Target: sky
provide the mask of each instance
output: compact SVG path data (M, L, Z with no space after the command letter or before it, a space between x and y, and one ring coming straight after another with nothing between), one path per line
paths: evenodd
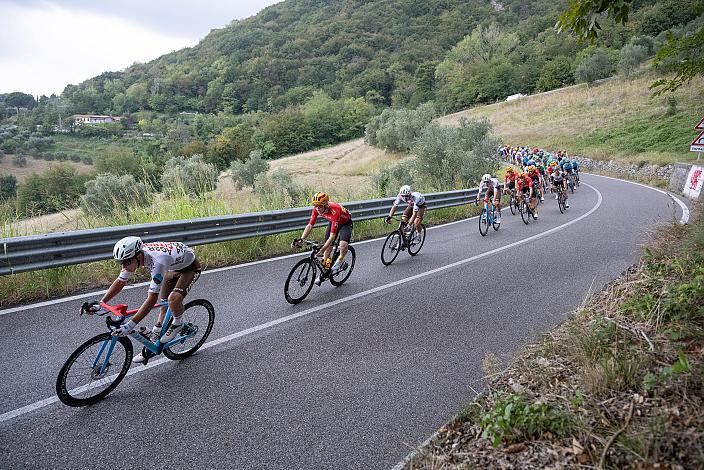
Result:
M196 45L212 29L224 27L234 19L243 19L254 15L264 8L282 0L31 0L0 0L0 93L19 91L36 95L60 94L67 84L76 84L105 72L122 70L136 62L147 62L169 52Z

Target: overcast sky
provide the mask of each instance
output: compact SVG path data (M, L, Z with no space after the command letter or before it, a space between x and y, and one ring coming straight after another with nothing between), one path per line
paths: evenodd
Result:
M24 0L0 0L0 93L19 91L36 95L60 93L67 84L76 84L107 71L120 71L136 62L146 62L166 53L197 44L211 29L223 27L235 19L242 19L254 15L262 9L281 0Z

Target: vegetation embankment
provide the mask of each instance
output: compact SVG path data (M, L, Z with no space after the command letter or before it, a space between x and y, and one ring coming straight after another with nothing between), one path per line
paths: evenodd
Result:
M450 124L462 117L474 118L485 117L492 123L495 134L507 144L524 145L566 150L570 155L581 155L600 160L618 160L635 163L665 164L696 159L696 154L689 152L689 144L698 134L693 128L701 118L701 104L704 99L704 78L699 76L670 95L654 97L648 87L655 79L647 73L631 80L619 78L594 86L581 85L489 106L477 107L440 118L441 123Z
M230 168L233 193L226 198L221 189L215 190L218 174L216 168L199 156L171 159L159 181L162 193L154 196L147 183L137 182L132 174L120 176L103 174L85 184L89 190L79 199L86 216L82 219L88 227L158 221L231 214L236 206L241 213L248 203L249 211L278 209L308 205L310 196L318 189L299 184L283 166L269 171L270 165L256 149L244 162L234 161ZM475 183L483 172L491 172L498 166L494 157L499 142L490 134L491 127L486 120L464 121L456 128L447 128L431 122L436 113L431 105L425 105L414 111L389 111L370 123L368 133L375 144L406 152L410 151L415 155L395 164L378 166L378 162L364 163L364 184L354 189L348 186L330 188L333 200L346 201L352 193L357 198L368 198L395 194L401 184L414 184L426 191L465 188ZM106 262L52 269L0 277L0 305L65 294L83 288L106 285L115 274L115 264ZM289 245L297 233L255 239L213 244L196 248L206 268L235 263L290 251ZM433 211L427 219L433 224L465 217L476 212L477 208L467 206ZM381 235L390 229L379 220L355 223L355 240ZM370 178L368 173L377 168Z
M698 217L688 226L672 225L656 232L639 262L601 292L587 298L576 313L523 352L501 372L502 364L496 356L488 356L484 361L488 390L470 403L407 463L407 468L535 468L558 467L585 468L702 468L704 464L704 303L704 219Z

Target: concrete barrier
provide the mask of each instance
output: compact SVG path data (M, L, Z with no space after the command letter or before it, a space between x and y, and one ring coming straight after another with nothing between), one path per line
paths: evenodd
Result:
M669 181L670 190L684 195L691 199L704 199L702 196L702 186L704 182L704 164L676 163Z

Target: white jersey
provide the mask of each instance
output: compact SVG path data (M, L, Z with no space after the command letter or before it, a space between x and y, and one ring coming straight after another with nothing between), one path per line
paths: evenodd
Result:
M186 268L192 264L195 259L195 254L192 249L180 242L153 242L143 244L142 250L144 254L144 266L150 270L150 275L151 281L148 291L151 293L158 293L166 276L167 272L180 270ZM124 282L128 281L133 272L128 271L123 268L119 275L118 279Z
M421 193L417 192L412 192L408 201L401 195L398 195L393 204L395 206L397 206L403 202L407 202L409 205L413 204L413 211L418 211L421 206L425 205L425 198Z
M500 184L498 179L492 177L489 181L485 182L483 180L480 184L479 188L479 192L483 191L484 190L499 188Z

